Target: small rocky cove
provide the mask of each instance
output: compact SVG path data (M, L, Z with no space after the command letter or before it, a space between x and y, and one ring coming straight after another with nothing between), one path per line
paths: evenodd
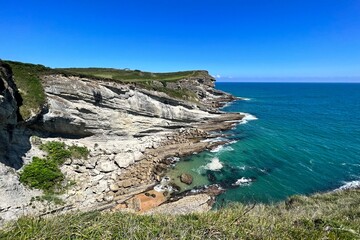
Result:
M179 194L170 194L180 190L164 175L169 165L174 164L174 159L206 150L211 150L227 142L203 140L222 136L221 131L231 128L243 119L244 115L239 113L223 113L218 109L228 102L236 100L232 95L214 89L214 78L204 72L202 77L192 77L167 84L166 88L177 89L189 89L197 95L196 100L189 101L170 97L166 93L146 89L133 84L91 79L77 76L53 75L43 76L42 80L47 102L39 112L34 112L32 117L26 120L20 119L18 111L22 100L13 78L11 68L6 64L0 63L0 193L1 197L0 210L0 225L24 215L43 216L71 211L89 211L93 210L138 212L146 214L157 213L175 214L208 211L214 202L214 197L223 191L216 185L192 191L186 191ZM19 174L27 164L31 163L34 157L43 157L47 154L40 148L41 144L52 141L62 142L69 146L80 146L90 150L87 159L69 158L60 167L66 181L73 184L57 196L63 204L56 204L50 201L37 201L44 192L24 186L19 180ZM187 172L180 176L182 182L189 184L193 179ZM154 84L163 84L154 80Z

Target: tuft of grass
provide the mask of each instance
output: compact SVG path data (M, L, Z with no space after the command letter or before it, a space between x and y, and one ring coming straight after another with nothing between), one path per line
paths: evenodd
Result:
M90 152L90 150L85 147L75 146L77 145L71 145L73 146L69 146L68 149L70 151L71 155L72 158L83 159L87 159Z
M71 157L71 151L67 149L65 143L56 141L52 141L44 143L40 147L40 149L48 153L48 159L59 165L63 164L66 160L67 159Z
M56 204L57 205L63 205L66 203L63 200L58 197L58 195L50 193L45 193L44 195L40 196L33 197L30 204L32 204L32 202L37 201L44 202L44 201Z
M290 200L271 205L258 204L258 205L235 204L219 210L206 213L175 216L165 215L154 215L150 216L116 212L100 212L74 213L46 218L24 217L13 223L0 233L0 239L129 239L312 239L360 239L360 190L355 190L315 195L310 197L297 196L295 201Z

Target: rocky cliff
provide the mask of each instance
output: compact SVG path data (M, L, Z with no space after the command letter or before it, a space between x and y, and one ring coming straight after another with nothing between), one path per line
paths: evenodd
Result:
M19 182L18 177L15 171L23 166L23 160L21 155L31 148L28 140L28 136L25 129L20 125L18 124L19 116L18 111L22 101L21 97L18 92L16 85L13 80L12 73L10 66L0 61L0 194L1 198L0 205L0 225L3 220L14 219L18 216L17 212L21 211L21 206L28 204L32 196L40 194L40 191L28 189Z
M200 143L199 138L208 134L195 124L210 122L214 124L228 120L241 120L241 115L225 117L217 108L223 104L234 99L232 96L214 89L214 79L205 72L201 77L191 77L174 82L167 83L166 87L173 90L186 89L192 91L196 96L191 102L171 97L164 92L150 90L133 84L58 74L42 75L42 81L47 101L40 114L27 122L22 122L17 113L21 100L8 65L1 63L0 68L1 72L0 91L0 176L1 180L0 193L2 197L0 208L0 217L5 220L15 218L20 215L51 211L58 206L30 202L30 198L39 196L42 192L28 189L19 183L16 170L21 169L22 165L31 162L33 157L44 155L36 142L60 141L70 145L74 144L87 147L91 151L88 160L69 159L61 168L67 179L75 182L75 186L60 196L65 201L67 208L80 209L91 209L102 204L125 198L129 194L142 191L159 180L159 164L168 157L206 148L209 143ZM36 136L36 141L31 141L31 136ZM226 127L234 123L227 122ZM186 139L198 139L190 142ZM20 201L13 201L14 196ZM10 183L3 178L11 179Z

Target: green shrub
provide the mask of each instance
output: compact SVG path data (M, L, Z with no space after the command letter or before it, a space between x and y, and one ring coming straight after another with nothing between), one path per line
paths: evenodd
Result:
M56 163L50 160L37 157L33 157L33 161L30 164L26 165L20 175L20 181L25 184L31 187L44 190L45 191L52 191L55 187L59 186L61 182L64 178L64 176Z
M20 181L25 184L33 188L44 190L46 192L54 192L55 190L59 191L62 187L61 188L61 184L64 179L64 177L59 168L66 160L71 157L76 158L82 158L86 159L90 151L85 147L80 147L75 145L68 147L65 143L56 141L50 141L40 145L40 149L48 153L46 159L34 157L32 162L24 167L23 171L20 174Z
M40 149L46 151L48 154L48 159L52 160L53 161L59 165L63 164L66 160L72 156L72 154L70 150L66 149L66 147L65 143L61 142L54 141L50 141L45 143L40 146Z

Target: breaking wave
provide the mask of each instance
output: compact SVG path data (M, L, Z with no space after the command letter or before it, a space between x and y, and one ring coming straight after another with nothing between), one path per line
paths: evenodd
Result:
M259 119L255 116L247 113L239 113L245 115L244 117L240 122L240 124L245 124L249 122L250 121L257 120Z
M223 166L222 162L220 162L219 158L216 158L216 157L212 159L211 162L206 165L205 165L204 169L214 171L218 171L223 168Z
M351 189L355 189L360 188L360 181L350 181L352 182L348 182L346 183L342 186L335 190L335 191L344 190Z
M247 185L251 183L252 182L254 181L250 178L247 178L243 177L239 179L233 184L232 185L234 186Z

